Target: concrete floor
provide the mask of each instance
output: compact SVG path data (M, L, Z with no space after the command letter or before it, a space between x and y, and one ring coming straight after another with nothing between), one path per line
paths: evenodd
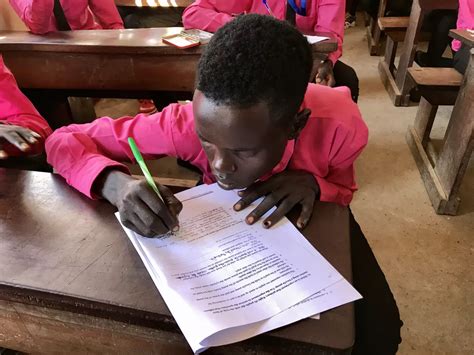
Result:
M474 244L474 158L464 179L461 193L462 199L459 215L454 217L436 215L431 205L418 171L405 140L406 128L413 123L417 107L394 107L381 83L377 68L379 57L369 57L364 29L360 24L346 32L343 61L355 68L360 80L360 109L370 129L369 144L357 162L357 177L360 188L352 204L352 209L375 253L386 275L399 306L404 325L402 333L403 340L399 354L474 354L474 275L472 271ZM136 101L102 100L96 107L98 115L117 116L136 113L137 106ZM452 108L443 107L438 114L432 136L436 138L442 138Z

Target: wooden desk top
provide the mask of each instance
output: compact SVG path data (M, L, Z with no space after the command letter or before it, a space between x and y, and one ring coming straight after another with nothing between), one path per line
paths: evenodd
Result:
M179 330L134 248L128 239L114 216L114 207L105 202L90 200L68 186L60 176L44 173L0 169L0 299L95 316L178 333ZM322 314L320 320L308 319L244 342L261 346L277 341L315 348L315 344L337 349L346 349L352 346L354 339L354 321L353 304L348 304ZM307 238L347 279L351 281L351 270L348 209L330 203L316 203L314 216L304 233Z
M115 0L115 4L118 6L135 7L180 7L184 8L190 5L195 1L192 0Z
M450 37L451 37L460 41L464 44L471 48L474 47L474 32L466 30L453 29L452 31L451 29L449 33Z
M198 46L183 50L163 43L161 38L166 35L177 34L185 28L179 27L166 27L164 28L126 29L118 30L88 30L55 32L44 35L37 35L23 31L0 31L0 52L16 51L27 52L66 52L100 54L131 54L190 55L201 54L206 45ZM313 53L329 53L337 50L337 40L330 33L316 33L317 35L329 37L329 39L312 45Z

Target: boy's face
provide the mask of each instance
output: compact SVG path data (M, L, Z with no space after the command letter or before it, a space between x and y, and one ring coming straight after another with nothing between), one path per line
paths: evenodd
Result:
M220 187L227 189L240 189L245 188L270 171L282 158L289 136L289 129L277 124L272 119L266 103L260 103L245 109L223 105L217 105L205 97L200 91L196 90L193 101L193 105L196 131L207 156L213 173Z

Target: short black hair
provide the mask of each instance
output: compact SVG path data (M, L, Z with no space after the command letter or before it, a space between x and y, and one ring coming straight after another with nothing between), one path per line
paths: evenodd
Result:
M251 14L240 16L220 28L213 36L199 62L198 67L196 87L209 99L220 105L229 105L245 108L264 101L269 105L271 114L277 119L286 118L296 114L303 100L312 69L312 53L310 45L306 39L298 30L288 23L264 15Z

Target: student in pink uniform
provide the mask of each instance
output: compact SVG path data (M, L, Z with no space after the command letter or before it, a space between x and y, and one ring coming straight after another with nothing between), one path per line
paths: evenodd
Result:
M241 0L237 1L223 0L197 0L183 12L183 23L186 28L195 28L214 32L223 25L238 16L245 13L254 13L270 15L282 20L286 19L304 33L309 34L316 32L331 32L338 40L338 49L334 52L329 54L328 59L322 63L317 72L316 82L324 85L335 86L346 86L350 88L353 99L357 103L359 92L359 84L357 76L353 69L339 60L342 54L342 46L344 33L345 13L345 2L341 0L291 0L287 1L279 0Z
M52 131L48 124L39 114L35 108L19 89L15 80L12 74L4 64L3 59L0 54L0 162L12 157L34 155L43 152L45 138L50 135Z
M10 4L31 32L37 34L44 34L57 31L80 30L113 29L123 29L124 25L116 6L113 0L10 0ZM145 99L139 100L140 106L139 111L142 113L151 113L156 112L156 108L152 100Z
M113 29L123 29L124 25L113 0L61 0L60 5L64 14L67 24L71 30ZM60 27L56 18L57 4L55 7L55 0L10 0L10 4L31 32L38 34L43 34L60 30L67 30Z
M457 29L467 29L474 30L474 0L459 0L459 6L457 24ZM468 46L464 45L458 40L454 40L452 43L452 48L455 53L454 58L454 68L460 72L464 74L466 70L469 61L470 55L470 49Z
M356 104L352 100L346 88L333 88L307 83L312 67L311 48L300 32L285 22L254 14L239 17L217 31L199 62L196 89L193 102L186 105L172 104L161 112L148 116L124 117L115 120L105 117L88 124L63 127L53 133L46 143L48 161L69 184L91 198L104 198L117 207L124 225L144 235L151 236L179 228L178 214L182 206L167 188L159 186L166 202L162 202L146 183L131 176L122 161L133 161L133 156L127 144L127 137L134 137L146 160L169 155L188 161L200 169L205 183L217 182L221 188L242 190L234 209L245 213L247 224L258 223L264 213L277 204L277 209L261 222L262 228L270 228L297 204L302 208L296 225L302 229L309 222L315 200L334 202L348 206L356 189L353 163L367 143L368 131ZM357 303L357 336L354 354L394 354L400 341L400 320L397 307L384 276L362 232L352 216L352 248L358 255L352 255L354 283L365 299ZM266 197L253 211L245 208L261 196Z

